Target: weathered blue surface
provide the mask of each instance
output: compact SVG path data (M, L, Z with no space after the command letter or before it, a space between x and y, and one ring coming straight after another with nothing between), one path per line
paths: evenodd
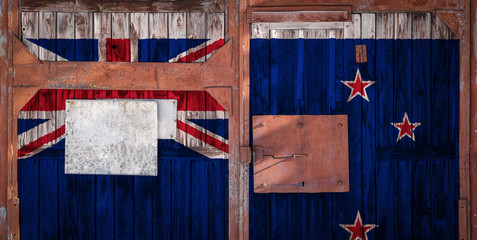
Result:
M251 115L282 114L347 114L349 118L350 193L290 194L260 194L250 193L250 239L349 239L349 234L338 224L352 224L359 210L365 224L376 224L380 226L367 233L369 239L457 239L457 203L459 190L458 151L458 97L459 69L458 64L459 44L458 40L390 40L358 39L354 40L314 39L252 39L250 45ZM350 90L339 80L353 80L358 67L364 79L377 82L366 89L370 102L358 97L346 103ZM404 112L408 113L411 121L423 124L415 130L415 142L406 137L396 143L398 131L390 123L403 121ZM366 44L368 63L355 63L355 44ZM251 174L251 189L253 189L253 174Z
M228 162L223 159L209 159L172 140L159 140L158 177L64 175L64 139L60 143L32 157L19 160L19 195L22 200L20 207L20 225L22 239L172 239L228 239Z

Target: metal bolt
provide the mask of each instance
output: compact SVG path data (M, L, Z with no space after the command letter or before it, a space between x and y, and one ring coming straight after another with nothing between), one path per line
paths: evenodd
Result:
M338 123L338 127L343 127L343 124L342 123Z
M343 183L343 181L342 180L338 180L338 185L342 185Z

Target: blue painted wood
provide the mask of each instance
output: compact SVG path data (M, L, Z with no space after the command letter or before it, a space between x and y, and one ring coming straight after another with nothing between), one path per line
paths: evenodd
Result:
M58 210L58 174L57 170L58 166L57 160L51 159L39 159L39 182L38 180L39 188L39 205L38 203L39 211L39 239L58 239L58 217L59 219Z
M304 49L297 54L304 54L304 70L305 74L303 91L304 99L304 114L335 114L338 109L332 109L329 105L336 102L335 96L337 91L341 91L341 86L334 88L336 81L338 81L335 76L338 75L336 71L342 72L343 69L335 70L335 61L344 61L340 54L343 50L343 41L338 42L321 39L306 39L304 45ZM332 237L332 222L328 220L332 218L331 198L331 194L327 194L320 196L313 194L301 194L301 206L304 206L299 210L301 213L301 224L300 228L302 239L313 239L319 236L326 240ZM337 51L339 56L335 58L336 54ZM339 111L343 111L342 106Z
M74 42L74 57L75 55L74 61L98 61L98 54L97 56L98 48L98 41L94 39L75 39Z
M153 181L153 186L154 190L153 195L153 239L171 239L171 233L172 227L171 223L172 213L171 184L171 165L173 160L162 155L163 151L159 151L158 162L158 173L157 177ZM170 140L168 141L158 140L159 149L170 149L174 144L174 142Z
M95 220L96 230L96 239L103 239L107 240L110 239L114 239L115 235L115 228L114 219L115 213L114 209L115 193L114 195L115 187L115 176L96 176L96 216Z
M134 206L133 202L134 196L134 176L115 176L115 212L114 216L115 220L115 239L133 239L134 235Z
M76 219L71 222L77 225L78 232L75 238L80 239L93 239L95 236L95 214L96 206L95 201L96 197L95 194L96 186L95 177L91 175L70 175L66 178L72 180L70 181L76 184L74 187L69 189L70 193L72 197L71 201L77 205L74 209L76 213ZM86 90L84 91L74 91L75 98L86 99L94 99L93 90Z
M394 192L393 175L393 170L394 162L376 162L376 191L377 195L376 199L377 203L377 211L376 209L377 217L377 222L379 226L376 230L376 239L394 239L394 228L395 222L394 217L394 209L393 205L395 196Z
M428 160L424 159L421 161L413 163L413 174L412 197L412 221L413 225L412 234L412 239L431 239L431 207L430 190L431 186L430 181L430 164L432 160Z
M450 71L449 67L450 47L449 41L443 40L432 40L431 45L432 52L431 57L432 100L431 123L432 129L434 130L431 143L433 147L445 147L449 146L449 112L450 108L449 103L449 81ZM450 238L450 221L449 217L450 211L448 203L449 199L449 183L447 180L449 177L449 161L433 161L431 167L431 199L432 233L431 238L438 239Z
M153 198L153 178L148 176L135 176L134 179L134 207L133 211L134 219L134 224L133 228L134 232L134 239L152 239L153 215L153 206L152 202Z
M394 40L380 39L376 41L376 83L377 87L376 110L377 139L376 140L376 149L388 148L393 147L396 140L395 130L390 124L394 121L393 78ZM376 239L394 239L394 198L393 170L394 162L387 163L377 163L376 168L376 191L377 195L376 200L377 202L376 217L379 227L376 232Z
M414 145L418 147L429 147L431 140L431 122L430 118L431 112L431 76L431 64L429 60L431 57L431 40L414 39L412 43L412 117L412 121L420 122L421 124L416 131L418 130Z
M110 239L114 239L115 233L114 207L115 195L115 176L96 176L96 212L95 217L96 235L96 239L103 239L107 240ZM111 98L113 94L112 90L105 91L99 91L94 94L94 99L102 99Z
M460 98L459 93L460 85L459 81L460 69L459 62L460 54L460 40L450 40L450 77L449 86L450 98L449 102L450 106L449 114L450 112L449 123L450 127L449 134L449 142L451 146L455 144L455 154L453 158L450 158L449 173L450 171L449 179L451 192L451 196L448 207L451 211L450 216L450 231L451 233L450 238L458 239L458 221L453 221L453 219L458 219L458 209L454 206L458 206L458 200L460 195L459 186L459 143L458 145L459 139L459 100Z
M361 111L362 117L361 124L362 134L361 138L362 144L362 185L361 215L367 223L376 223L376 169L375 160L376 154L375 150L376 142L376 119L377 92L376 90L378 86L376 83L366 89L366 91L370 102L362 101ZM360 65L362 77L366 80L377 81L376 76L376 41L373 39L364 39L361 43L366 45L367 51L367 62ZM377 231L373 230L367 234L369 240L376 239L376 235Z
M250 102L250 114L253 115L265 114L269 114L270 110L270 40L264 39L254 39L250 41L250 78L254 80L251 81L250 94L251 101Z
M394 112L394 118L393 122L401 122L405 112L411 113L413 109L412 102L412 61L408 60L412 58L412 40L406 39L398 39L394 41L393 78ZM394 166L394 177L395 193L394 206L395 226L394 239L410 239L412 229L411 214L411 194L412 180L411 169L412 165L408 163L399 161ZM412 139L406 137L395 143L394 147L408 147L412 146ZM415 116L409 116L411 122L416 122ZM393 129L395 138L398 136L398 129ZM420 129L416 128L415 133L419 133Z
M228 237L223 234L227 234L225 230L228 223L228 219L224 213L220 211L216 211L213 209L220 209L224 207L224 204L228 203L224 201L225 181L224 183L225 176L224 165L229 164L225 161L221 160L210 160L209 162L207 175L208 183L207 196L208 194L208 202L207 206L209 210L208 219L208 239L223 239Z
M297 51L303 43L303 39L296 40L282 39L271 39L270 49L271 53L271 76L270 81L271 107L270 105L271 114L302 114L303 109L300 108L299 101L295 101L296 98L302 98L303 94L303 86L297 86L302 83L301 77L297 82L298 71L302 68L303 64L302 52ZM271 199L271 239L284 239L301 238L301 231L294 231L294 229L301 229L301 214L294 209L301 209L301 194L272 194Z
M26 160L19 160L19 174L21 187L19 192L19 196L22 201L20 205L20 222L21 228L20 228L22 239L39 239L38 229L39 231L39 198L38 200L39 192L38 184L39 174L38 167L39 163L39 159L28 159L28 163Z
M339 224L348 223L353 223L357 213L361 208L361 202L362 196L361 190L362 178L361 174L362 160L362 155L361 148L362 144L361 139L361 105L369 103L361 97L357 96L349 102L345 103L344 108L344 113L348 115L348 125L357 127L348 127L349 149L349 172L350 190L348 193L340 194L334 194L334 203L341 209L338 211L333 211L333 227L338 239L349 238L349 233L340 227ZM361 39L346 39L344 42L344 81L353 81L356 75L357 69L362 67L355 61L355 45L358 45L362 43ZM342 85L344 96L347 99L351 90L343 84Z
M270 41L266 39L252 39L250 42L250 97L250 115L270 114L270 54ZM253 190L253 167L250 167L250 215L249 219L250 233L250 239L261 239L266 240L270 239L270 214L271 194L256 194ZM249 131L253 131L251 127Z

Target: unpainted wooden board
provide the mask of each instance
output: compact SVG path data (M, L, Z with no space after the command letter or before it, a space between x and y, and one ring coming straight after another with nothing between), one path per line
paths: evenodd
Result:
M205 29L206 25L206 13L187 13L187 24L186 28L187 32L187 38L192 40L197 39L206 39L206 33ZM203 48L204 43L194 48L191 48L186 40L187 50L186 54L187 54L186 62L205 62L205 48ZM197 54L197 57L193 56Z
M223 41L225 32L224 31L225 27L224 20L224 15L219 13L209 13L208 15L207 13L206 25L207 39L209 39L208 43L207 41L208 46L206 48L206 59L209 59L214 52L220 47L224 44Z
M344 38L355 39L357 39L361 38L361 14L352 14L352 21L350 22L346 22L344 25Z
M107 59L107 41L111 41L112 35L111 29L112 25L111 18L111 13L94 13L94 38L99 40L98 41L98 61L106 61ZM111 56L108 57L111 58Z
M362 24L361 28L362 34L362 38L365 39L375 39L376 33L376 14L374 13L363 13L362 15L361 13Z
M411 38L412 30L412 14L410 13L396 13L395 16L395 20L394 35L395 39L409 39Z
M431 32L432 39L449 39L450 35L450 31L446 25L437 15L433 14L431 18L431 23L432 21L431 27L432 25Z
M148 17L150 16L146 13L130 13L130 50L131 62L138 62L139 58L138 47L138 40L147 38L149 29L148 23L149 21Z
M56 29L57 31L56 24L57 19L56 17L56 13L52 12L40 12L39 15L39 38L42 39L52 39L56 38ZM56 55L55 53L50 51L45 48L40 48L39 51L39 56L40 60L56 61ZM53 47L54 50L57 47Z
M57 39L75 39L75 18L74 13L62 13L57 13L57 18L56 35ZM71 46L66 46L62 45L57 47L57 51L58 53L57 57L57 61L66 61L68 57L74 58L74 48Z
M376 23L376 31L377 39L392 39L394 36L394 13L379 13L377 14Z
M184 39L187 37L186 26L187 26L186 19L186 13L169 13L168 16L169 35L169 39ZM185 49L185 46L180 46L186 43L184 42L180 42L176 43L170 42L169 45L169 51L170 53L175 52L176 48L183 49ZM184 52L183 52L176 56L169 54L168 59L169 57L169 62L176 62L180 59L184 57L186 53Z
M413 13L412 20L412 38L415 39L431 39L431 13Z
M22 39L23 43L27 46L31 53L37 57L39 57L39 49L38 45L34 44L28 40L26 39L38 39L39 33L38 34L38 29L39 13L37 12L23 12L22 15Z
M73 9L80 12L189 12L223 12L226 8L225 0L167 0L163 1L145 0L138 1L134 0L113 1L105 0L79 0L75 1L67 0L23 0L21 6L21 11L65 11L65 9Z

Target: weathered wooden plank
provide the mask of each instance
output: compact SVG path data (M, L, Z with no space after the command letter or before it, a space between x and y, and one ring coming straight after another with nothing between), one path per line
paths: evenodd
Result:
M250 101L251 105L250 110L250 117L254 115L266 115L270 114L270 56L270 51L269 30L266 23L252 24L252 37L250 41ZM250 239L269 239L271 230L270 226L271 200L271 194L257 194L250 190ZM251 167L250 175L252 176L250 179L250 186L254 187L253 178L253 170Z
M363 160L362 152L361 127L354 128L349 128L349 145L352 146L349 150L349 164L350 174L349 178L350 186L350 190L347 194L334 196L334 203L342 209L342 211L333 211L333 229L336 229L337 239L345 239L349 237L348 233L338 225L349 222L356 217L357 210L361 209L362 189L361 165ZM345 23L344 35L343 66L343 81L353 81L358 69L362 66L356 62L355 46L362 44L361 35L361 29L362 23L361 14L352 14L352 23ZM362 116L361 110L362 104L369 104L369 102L358 97L344 104L344 114L348 114L348 122L361 122ZM351 90L342 84L340 85L345 88L344 93L345 100L349 95ZM364 219L370 216L363 216ZM351 169L355 169L354 173Z
M53 239L58 238L58 188L55 186L58 186L58 160L45 157L41 157L39 163L39 224L39 239ZM50 98L50 93L44 91L39 93L38 102L40 106L49 106L55 109L56 101L50 99L55 99L55 93L52 94L54 98ZM46 124L46 132L52 132L55 130L55 123L49 120ZM56 30L56 23L49 26ZM42 119L48 119L43 113ZM53 145L51 142L47 145ZM43 19L47 20L47 16ZM42 135L45 135L44 131Z
M56 13L52 12L40 12L39 15L39 45L44 47L40 47L39 52L39 59L41 60L56 61L56 54L52 51L56 51L56 41L49 41L45 39L56 39Z
M394 18L395 14L393 13L378 13L376 19L376 29L377 39L392 39L394 36Z
M225 26L224 21L224 15L220 13L208 13L207 16L206 25L207 39L209 39L207 43L206 52L206 58L209 59L214 52L219 48L224 45Z
M196 120L200 120L205 118L205 113L199 109L205 109L205 92L187 92L187 107L185 113L185 121L194 119ZM192 132L191 134L192 129L187 129L186 134L187 132L186 139L186 146L194 148L195 147L205 147L205 134L201 139L195 138ZM197 103L204 103L202 107Z
M29 39L38 39L39 35L38 22L39 24L39 13L37 12L22 12L22 41L27 47L30 51L31 53L37 57L39 57L39 48L37 44L35 44L28 40Z
M76 41L74 47L75 45L75 61L94 61L93 56L95 45L94 47L93 32L93 22L92 13L86 13L75 13L75 39L81 39L80 41Z
M98 61L107 61L107 59L112 57L109 55L108 57L107 45L111 46L112 37L111 26L112 28L111 19L111 13L94 13L94 38L98 40Z
M270 60L271 82L270 86L271 114L277 115L282 114L300 114L303 110L302 106L298 103L297 99L303 99L303 82L301 87L297 87L297 78L303 78L303 74L296 70L300 64L303 70L303 57L298 57L304 53L298 52L300 41L302 45L301 49L303 49L303 39L299 40L292 40L300 35L300 30L271 30L271 45ZM284 239L301 238L301 231L294 232L294 229L301 229L301 212L294 211L294 209L301 209L301 198L300 194L272 194L271 199L271 239Z
M111 49L111 58L107 61L120 62L130 62L130 42L129 38L130 34L129 28L130 26L129 13L112 13L112 38L111 45L109 49Z
M362 101L361 110L361 129L362 151L362 162L361 169L362 181L361 185L362 191L361 195L362 207L360 211L362 217L365 217L367 223L377 223L376 214L376 165L376 104L379 104L376 99L377 95L377 86L374 85L366 89L370 102ZM362 45L366 46L366 63L360 64L362 77L366 80L377 81L376 76L376 14L372 13L362 13ZM367 233L369 239L376 239L377 230L374 230Z
M148 16L150 16L146 13L130 13L130 33L129 37L130 41L130 57L131 62L137 62L139 61L138 46L138 40L141 39L146 39L148 35L149 27L148 23L149 21Z
M168 43L166 39L168 38L168 13L151 13L149 17L149 41L140 41L141 50L139 53L140 61L161 62L167 62L168 58Z
M352 14L352 21L350 22L345 22L344 25L344 38L347 39L354 39L361 38L361 14Z
M411 38L412 30L412 17L411 13L397 13L395 14L395 18L394 25L395 23L394 29L394 33L395 39L409 39Z
M412 67L410 59L412 58L412 45L410 40L412 35L412 13L396 13L395 18L394 54L393 65L393 75L394 115L394 122L401 122L404 114L412 112L413 107L412 102ZM407 186L412 186L411 164L400 161L395 163L394 170L395 202L394 208L395 210L395 231L399 233L404 239L411 239L412 223L408 220L412 218L412 198L410 188ZM396 142L394 146L403 147L411 147L413 142L409 137ZM415 116L410 116L410 122L416 122ZM393 129L396 139L399 132Z
M169 57L168 55L169 62L185 62L186 58L182 58L186 55L186 44L185 40L187 35L186 28L187 24L186 23L186 13L169 13L168 15L169 35L169 39L181 39L177 41L169 41Z
M270 24L268 23L253 23L251 27L251 42L252 40L253 39L269 39L270 29ZM252 48L251 49L252 51Z
M187 50L186 55L186 62L205 62L205 52L204 43L194 48L192 47L194 46L193 41L199 39L206 39L206 13L187 13L187 23L186 27L187 35L186 46Z
M345 22L290 22L288 23L267 23L270 27L270 29L277 29L275 30L282 29L332 29L339 29L343 28L345 24L352 24L348 22L344 23Z
M394 130L390 124L395 121L393 118L394 109L393 96L393 68L392 63L394 58L393 51L394 25L394 13L379 13L376 17L376 50L376 87L377 91L376 102L376 116L377 132L376 149L392 148L396 140L394 137ZM393 239L395 231L394 228L395 223L394 218L394 201L395 197L393 180L392 176L393 172L394 162L376 162L376 198L377 206L376 210L377 220L379 227L376 231L376 239Z
M74 60L75 52L75 48L68 44L69 40L74 39L75 37L75 18L73 13L62 13L60 11L57 15L57 24L56 28L57 30L56 34L57 40L57 61L61 61Z
M362 36L360 36L364 39L374 39L376 34L376 14L372 13L364 13L362 14L361 15L362 22L361 26Z
M22 11L65 11L65 9L69 9L80 12L223 12L226 8L226 2L223 0L166 0L162 1L146 0L126 0L114 2L106 0L99 0L95 1L91 0L80 0L76 1L66 0L27 0L22 1L21 8Z

